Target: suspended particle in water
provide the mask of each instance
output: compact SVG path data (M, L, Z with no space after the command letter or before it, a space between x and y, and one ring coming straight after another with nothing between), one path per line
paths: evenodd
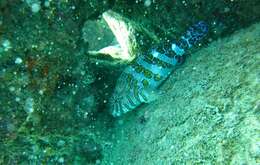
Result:
M34 110L34 99L30 97L26 99L24 108L27 113L32 113Z
M40 3L36 2L37 3L33 3L31 6L31 11L34 13L38 13L39 12L41 8Z
M150 0L145 0L144 5L144 6L149 7L151 5L152 1Z
M17 57L15 60L15 64L20 64L24 61L19 57Z

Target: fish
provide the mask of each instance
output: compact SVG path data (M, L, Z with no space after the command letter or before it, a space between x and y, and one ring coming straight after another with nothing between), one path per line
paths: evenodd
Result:
M118 117L122 115L135 109L144 103L148 103L155 99L158 91L159 86L167 79L172 72L176 66L182 64L185 56L185 52L196 44L205 37L208 31L208 25L204 21L200 21L189 28L180 38L177 42L174 41L169 44L162 45L158 45L153 47L146 53L139 55L125 68L117 80L116 85L110 99L109 100L108 109L110 113L113 117Z

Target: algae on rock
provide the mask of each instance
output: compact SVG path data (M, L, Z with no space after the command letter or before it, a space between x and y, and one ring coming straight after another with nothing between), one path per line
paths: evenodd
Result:
M43 7L39 11L33 12L28 4L24 1L13 0L15 1L1 1L0 6L0 38L0 105L0 149L0 164L43 164L72 163L79 155L75 146L79 143L81 139L99 139L98 135L93 130L98 124L93 125L94 116L97 111L97 100L95 90L92 85L96 79L95 69L90 68L90 62L84 53L88 50L81 41L81 30L86 18L90 17L92 10L86 13L84 9L90 7L83 2L71 1L52 1L45 7L43 3L37 4ZM82 165L96 160L90 159L86 158L81 160ZM98 146L96 143L85 145ZM100 149L94 152L100 152Z

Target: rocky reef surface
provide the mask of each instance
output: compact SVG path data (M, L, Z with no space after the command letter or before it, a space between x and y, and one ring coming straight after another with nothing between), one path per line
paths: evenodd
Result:
M104 158L102 164L216 164L226 164L239 165L246 164L255 165L260 163L260 79L259 75L260 57L260 24L255 24L248 28L236 32L229 37L217 40L211 43L206 47L192 54L183 65L176 69L170 77L160 89L165 93L155 101L141 107L134 112L126 115L115 122L112 132L112 145L104 148Z

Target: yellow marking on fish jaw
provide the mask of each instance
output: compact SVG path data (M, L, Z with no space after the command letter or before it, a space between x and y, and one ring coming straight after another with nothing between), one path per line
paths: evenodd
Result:
M137 101L141 103L142 102L139 97L139 93L137 84L135 84L133 88L133 91L134 97Z
M160 81L162 78L162 76L158 74L157 73L154 77L155 82L156 81Z
M141 81L143 82L142 83L144 87L145 87L149 86L149 82L145 79Z
M154 57L150 54L147 55L143 57L145 57L144 60L149 63L153 63L154 59Z
M127 83L128 87L130 87L134 84L132 84L133 76L131 74L127 74Z
M145 70L143 72L145 77L150 79L151 77L152 79L152 72L148 70L143 69Z
M135 71L138 73L142 72L142 67L138 65L136 66L135 67Z

